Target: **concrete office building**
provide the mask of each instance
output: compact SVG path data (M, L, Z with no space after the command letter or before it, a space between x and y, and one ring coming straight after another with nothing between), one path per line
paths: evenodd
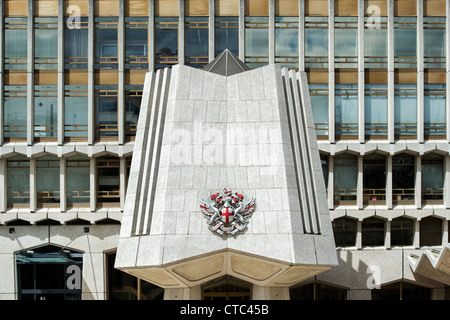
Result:
M217 298L264 299L418 299L441 300L449 298L448 253L450 208L449 148L450 130L446 82L450 64L447 58L450 40L449 0L134 0L7 0L0 2L0 208L0 299L212 299ZM164 123L164 135L158 138L139 114L156 112L153 104L142 105L147 91L167 94L168 103L160 106L185 125L197 117L188 101L214 101L214 92L199 92L199 78L211 80L210 87L218 91L219 106L246 105L234 115L247 111L247 121L264 128L276 122L285 134L271 147L278 150L286 184L274 185L276 175L255 174L255 165L233 165L247 173L229 180L228 166L216 171L201 188L187 179L194 166L164 166L167 128L175 129L176 121ZM256 209L245 232L223 239L209 230L200 207L202 197L226 187L255 196ZM317 192L318 212L297 210L303 199L300 195L299 158L312 169L305 176ZM234 62L244 70L232 75L217 71L210 63L226 49L239 59ZM308 147L295 135L289 110L313 114L302 118L308 129ZM162 145L157 163L146 161L141 148L142 138ZM204 114L203 124L223 123L232 126L234 122L220 106L215 114ZM159 179L172 170L180 172L177 191L152 176L156 165ZM149 191L148 208L131 199L138 185ZM286 250L250 245L257 237ZM301 103L292 103L295 83L299 84ZM269 109L285 115L285 119L267 119ZM306 254L305 240L315 244L315 255ZM258 275L241 266L264 266ZM295 154L295 150L315 154L308 160ZM206 261L211 267L202 273L194 271ZM177 215L181 201L190 216ZM276 90L269 95L264 83L274 83ZM173 249L175 238L189 250ZM243 95L258 91L263 92L257 99ZM166 92L153 89L158 82L160 87L175 88ZM243 86L233 86L233 79L242 79ZM211 242L189 242L198 236ZM149 179L128 180L148 173ZM187 74L194 75L189 81L179 82ZM320 158L323 175L317 174ZM316 221L309 230L305 221ZM272 179L272 188L262 184ZM141 246L131 246L138 238ZM158 249L153 238L160 238Z

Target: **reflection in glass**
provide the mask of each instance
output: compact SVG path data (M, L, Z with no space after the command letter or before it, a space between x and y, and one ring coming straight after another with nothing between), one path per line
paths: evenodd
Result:
M443 190L445 173L444 172L444 166L443 157L439 155L435 154L427 154L422 157L422 165L421 169L422 175L422 200L435 200L442 201L443 197Z
M66 69L87 69L88 58L88 26L87 17L80 17L80 23L75 25L70 24L68 27L67 23L71 22L70 17L67 17L66 20L67 20L66 27L64 30L64 60Z
M392 157L392 168L393 202L398 203L408 201L413 201L415 192L414 185L415 187L415 158L412 154L402 153Z
M298 17L275 17L275 62L281 64L282 67L293 68L298 68Z
M103 138L117 138L118 134L117 113L117 85L95 85L96 108L96 112L95 116L96 120L96 136Z
M35 85L35 95L34 104L35 118L34 137L57 137L57 85Z
M171 66L178 63L178 17L156 17L155 20L155 69L158 69Z
M136 135L139 114L142 97L143 85L125 85L125 98L126 96L125 109L126 127L125 132L126 136L133 137Z
M380 28L364 28L364 45L365 63L367 68L387 68L387 25L385 17L380 17ZM371 18L366 18L365 17L366 21Z
M372 137L376 136L380 136L387 137L387 124L388 120L387 101L387 85L383 84L366 84L365 89L365 132L366 136Z
M120 203L120 162L119 158L111 156L106 156L97 159L97 183L98 187L97 194L97 200L99 204L112 203Z
M445 121L446 117L446 84L425 84L424 93L424 133L426 136L435 135L445 136L446 132L446 125Z
M341 204L341 205L350 203L354 204L356 200L357 188L357 157L349 154L342 154L334 157L334 203L337 205Z
M76 140L76 136L78 139L87 138L88 128L88 102L87 85L66 85L65 88L64 108L65 114L65 136Z
M396 68L415 68L417 59L416 54L416 31L416 18L408 17L394 17L394 62Z
M327 17L305 17L305 67L310 68L327 68L328 64L328 22Z
M346 135L358 135L358 99L357 84L337 84L335 92L335 116L336 134L337 136Z
M47 18L35 17L35 28L34 32L35 40L34 48L35 58L35 69L56 69L57 65L58 49L58 41L57 18Z
M59 158L52 156L44 156L36 160L37 174L37 186L36 184L37 192L37 200L38 204L42 205L46 204L47 206L52 205L59 203L60 199L60 185L59 181L60 177L60 162Z
M256 68L268 64L268 17L245 17L245 61L250 68Z
M125 48L125 68L130 69L144 69L148 68L148 17L125 17L126 28L125 41L126 41Z
M318 138L323 137L328 137L328 84L312 84L308 86L310 90L310 95L313 117L316 129L316 134Z
M238 56L239 54L238 37L238 17L215 17L215 58L226 49L227 49L235 55Z
M185 17L185 64L194 67L201 67L205 66L208 62L208 17Z
M118 53L117 49L118 37L117 29L118 25L118 18L112 17L96 17L95 22L96 28L95 33L96 57L96 61L95 68L102 69L106 69L117 68L117 59Z
M67 193L67 201L69 204L78 203L78 204L83 203L88 204L90 201L90 162L88 157L82 156L74 156L68 158L66 163Z
M8 206L12 206L15 204L24 204L30 202L30 169L29 160L25 157L19 156L15 156L7 159L7 198Z
M4 34L4 41L5 69L9 70L14 69L26 69L27 65L27 18L15 18L5 17Z
M357 38L358 33L357 26L357 17L336 17L335 26L335 57L336 67L343 67L352 68L356 67L358 43Z
M394 109L395 135L406 136L406 137L417 134L417 113L416 109L417 101L417 89L415 84L396 84L394 87L394 105L395 105Z
M26 138L27 126L27 91L26 86L12 86L6 85L4 88L4 123L3 125L5 138Z
M445 23L445 18L437 17L424 17L424 28L423 32L424 52L424 68L445 68L445 58L446 54L445 41L446 36Z

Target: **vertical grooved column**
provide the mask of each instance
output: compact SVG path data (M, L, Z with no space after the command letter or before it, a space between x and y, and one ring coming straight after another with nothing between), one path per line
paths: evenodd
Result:
M5 159L0 159L0 188L5 191L0 193L0 212L5 212L7 207L7 179L7 160Z
M386 168L387 166L386 175L386 205L388 209L392 209L393 205L393 199L392 174L393 168L392 163L393 165L392 159L393 155L389 154L386 159L387 163Z
M360 143L364 143L365 139L365 105L364 101L365 93L365 88L364 65L364 54L365 56L364 47L364 0L358 0L358 137Z
M59 175L60 183L60 208L61 212L65 212L67 208L67 174L66 169L67 165L66 158L62 157L60 159L60 171Z
M394 123L395 119L394 102L394 9L393 0L388 0L387 5L387 10L388 18L387 16L388 40L388 68L387 72L388 76L387 82L388 106L388 140L390 143L394 143Z
M95 33L94 10L94 0L89 0L88 27L88 144L93 144L95 137L95 82L94 74L95 52Z
M239 0L239 44L238 42L239 48L239 59L244 62L245 62L245 0Z
M363 196L363 155L358 155L357 158L357 203L358 209L363 209L364 205Z
M327 190L328 200L328 206L330 210L334 209L334 155L330 155L328 161L328 186Z
M30 212L35 212L37 207L37 184L36 186L37 179L37 175L36 158L30 158L29 164L30 166Z
M125 34L124 1L119 1L118 33L118 92L117 111L118 116L117 120L118 130L118 144L124 144L125 140L125 79L124 73L125 65Z
M179 64L185 64L185 4L185 0L179 0L179 12L178 33L178 58Z
M422 207L421 199L422 193L422 167L421 163L422 155L417 155L415 159L416 159L415 171L416 175L415 180L415 205L418 210Z
M269 64L274 64L275 62L275 0L269 0L269 10L268 24L269 34L268 38L269 60Z
M34 0L28 0L28 14L27 37L27 144L32 145L34 141L34 125L35 121L34 106L34 48L35 44L34 37Z
M305 5L304 1L299 1L299 22L298 39L299 49L298 47L299 53L299 71L305 71L305 61L304 63L305 55L305 29L304 31L305 25Z
M211 62L215 57L215 31L214 33L215 27L215 0L209 0L209 4L208 29L208 57L209 57L208 61Z
M57 73L58 77L57 82L57 104L58 108L57 113L57 139L58 145L62 145L64 142L64 127L65 121L64 86L64 0L58 0L58 60Z
M417 111L417 139L420 143L424 143L424 54L423 21L423 0L417 0L417 25L416 23L417 41L416 45L417 47Z
M328 88L329 92L328 121L328 127L329 139L330 143L335 143L335 71L334 58L335 54L334 45L334 0L329 0L328 9L328 33L329 31L328 40L328 78Z
M149 0L149 13L148 34L148 44L154 44L155 42L155 7L154 0ZM148 50L148 60L149 70L150 72L154 71L155 65L155 46L153 45L149 45L147 46Z
M93 212L96 210L97 202L97 175L96 162L96 158L90 158L90 211Z

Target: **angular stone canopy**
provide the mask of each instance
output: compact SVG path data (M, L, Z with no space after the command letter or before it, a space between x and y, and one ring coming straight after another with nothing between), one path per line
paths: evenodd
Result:
M147 73L145 83L116 258L115 267L164 288L187 288L200 285L226 274L261 286L288 287L337 265L337 258L311 109L306 75L271 65L251 70L226 50L204 70L178 65L172 68ZM245 232L235 236L221 237L210 231L200 209L200 200L224 187L255 196L256 209Z

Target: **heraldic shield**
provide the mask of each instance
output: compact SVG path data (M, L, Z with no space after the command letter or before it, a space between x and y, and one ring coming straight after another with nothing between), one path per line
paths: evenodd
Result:
M200 201L200 208L207 222L211 231L223 236L230 234L231 235L235 235L246 230L248 223L254 212L255 208L255 201L254 197L248 197L244 194L236 192L233 193L227 186L222 191L211 195Z

